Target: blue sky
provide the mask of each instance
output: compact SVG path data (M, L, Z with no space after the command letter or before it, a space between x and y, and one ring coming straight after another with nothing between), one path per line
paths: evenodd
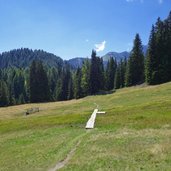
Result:
M163 19L167 17L171 8L171 0L0 0L0 52L9 51L9 50L23 47L27 47L33 49L41 49L55 54L65 59L82 56L83 57L90 56L92 48L96 48L98 55L103 55L110 51L115 51L119 52L131 49L133 40L136 33L139 33L142 40L143 44L147 44L152 24L154 24L159 16Z

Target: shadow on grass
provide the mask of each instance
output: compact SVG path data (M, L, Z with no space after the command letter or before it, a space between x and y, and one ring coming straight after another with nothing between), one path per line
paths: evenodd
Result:
M111 94L115 92L116 92L116 90L104 91L100 90L102 91L100 91L97 93L95 94L98 95L104 95Z

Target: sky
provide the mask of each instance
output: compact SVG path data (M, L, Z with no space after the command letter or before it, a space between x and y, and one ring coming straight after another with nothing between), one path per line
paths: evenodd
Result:
M87 57L91 55L92 48L96 50L99 56L105 55L108 52L114 51L119 52L131 50L134 38L136 33L139 33L143 44L146 45L148 42L150 31L152 26L156 21L158 17L165 20L171 10L171 0L0 0L0 53L14 49L20 48L41 49L59 56L64 59L68 59L76 57Z

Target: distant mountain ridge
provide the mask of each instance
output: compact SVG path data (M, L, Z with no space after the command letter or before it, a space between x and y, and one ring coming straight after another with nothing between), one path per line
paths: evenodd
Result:
M22 48L20 49L15 49L8 52L4 52L1 54L0 55L0 68L6 68L11 67L24 68L29 67L33 60L35 59L42 60L45 65L52 67L60 67L64 66L65 63L68 63L71 67L71 68L75 69L79 67L82 67L83 62L87 59L91 59L87 57L78 57L70 59L65 61L61 58L60 57L42 50L34 50L26 48ZM130 52L124 51L124 52L117 53L119 52L110 52L103 56L102 56L104 63L104 65L106 65L108 60L112 57L116 59L118 61L120 61L120 59L128 58L130 56ZM147 46L143 45L143 53L146 54L147 50Z
M78 57L70 59L67 61L72 68L75 68L82 67L83 62L87 59L90 59L88 58L81 57Z
M102 55L103 61L107 61L111 58L110 57L114 58L118 61L122 60L120 59L128 58L129 57L131 52L126 51L122 52L119 52L121 53L115 52L110 52L103 56ZM147 48L149 48L145 45L142 46L143 50L142 48L143 52L143 53L145 56L147 52Z
M15 49L8 52L4 52L1 54L0 55L0 68L7 68L12 67L21 68L25 68L29 66L32 62L32 61L36 59L41 61L48 66L53 67L59 67L63 66L63 60L59 57L51 53L46 52L42 50L33 50L26 48L22 48L20 49Z
M117 61L120 61L120 59L128 58L130 54L130 52L125 51L120 53L116 52L110 52L103 56L102 55L103 61L108 61L112 56L112 58L116 58Z
M118 62L122 59L127 58L129 58L131 52L125 51L121 52L108 52L106 55L102 56L104 63L104 65L107 65L107 62L111 57L116 59ZM90 59L91 58L77 57L75 58L69 59L67 62L74 68L76 68L81 67L83 63L86 59ZM144 55L146 55L147 50L147 46L145 45L142 46Z

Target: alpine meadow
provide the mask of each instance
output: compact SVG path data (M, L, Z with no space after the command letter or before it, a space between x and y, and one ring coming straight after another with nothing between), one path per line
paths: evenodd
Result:
M0 0L0 15L2 27L0 27L0 148L0 171L54 171L58 170L87 171L170 171L171 167L171 10L170 0L123 0L119 1L105 0L75 0L71 2L66 0L53 1L41 0L34 1Z

